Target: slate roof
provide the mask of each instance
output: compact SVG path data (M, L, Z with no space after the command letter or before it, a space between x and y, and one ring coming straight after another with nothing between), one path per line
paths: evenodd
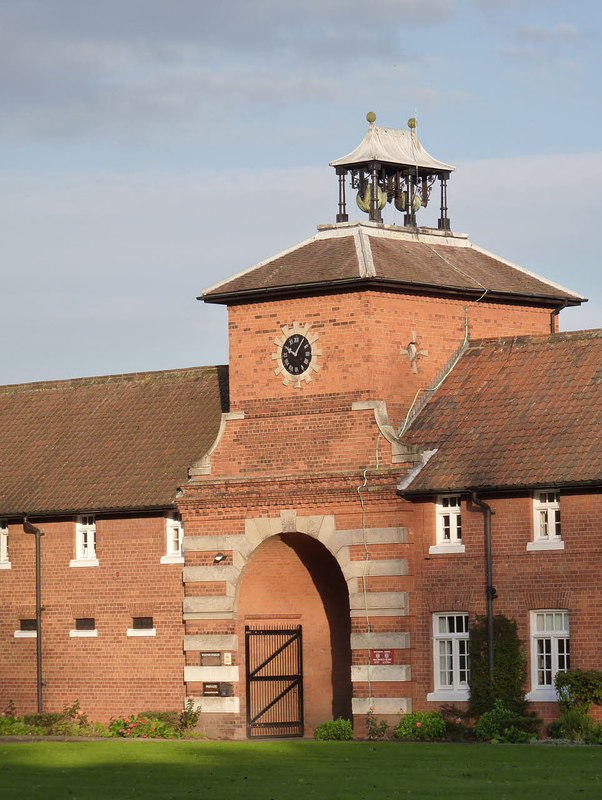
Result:
M409 493L432 493L474 488L525 488L570 485L602 485L602 329L548 335L474 341L404 434L403 441L426 449L437 448L436 452L406 488Z
M173 504L176 488L187 480L187 467L210 447L218 431L222 409L226 411L228 374L226 366L196 368L18 385L0 387L0 516L29 514L90 512L103 510L164 507Z
M533 302L543 302L552 306L562 303L579 304L585 298L475 246L462 234L446 234L420 229L418 233L402 228L365 223L343 223L329 226L321 226L315 236L291 248L205 290L200 299L216 303L238 302L264 295L281 295L288 296L328 289L385 286L411 290L429 289L438 293L478 296L485 290L497 297L521 298Z

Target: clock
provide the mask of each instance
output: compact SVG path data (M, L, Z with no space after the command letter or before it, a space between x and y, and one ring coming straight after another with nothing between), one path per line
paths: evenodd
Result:
M282 381L285 386L291 384L296 388L300 388L302 382L309 383L311 379L312 373L320 369L316 359L322 352L314 346L318 338L318 334L310 331L310 324L305 324L293 322L291 326L284 326L280 329L283 335L275 338L276 352L272 353L272 359L278 363L274 371L277 376L282 376Z

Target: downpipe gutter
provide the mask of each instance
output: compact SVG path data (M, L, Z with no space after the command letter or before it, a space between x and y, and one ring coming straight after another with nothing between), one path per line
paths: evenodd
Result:
M23 529L25 533L35 535L36 583L36 649L37 683L37 709L38 713L42 713L42 689L43 685L42 676L42 628L41 621L43 608L41 602L41 560L40 539L44 534L40 529L35 526L24 515L23 522Z
M491 516L495 513L490 506L479 498L476 490L470 490L472 503L484 510L484 534L485 556L486 600L487 628L488 636L488 672L490 683L493 684L494 670L494 632L493 609L493 601L497 596L496 591L492 584L492 558L491 535Z

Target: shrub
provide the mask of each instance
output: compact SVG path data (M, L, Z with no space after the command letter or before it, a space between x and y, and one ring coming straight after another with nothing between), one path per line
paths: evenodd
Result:
M541 721L531 717L526 717L506 707L501 699L497 699L492 709L481 715L475 727L475 732L478 739L484 741L517 743L529 741L535 738L534 727Z
M488 630L487 617L478 617L470 629L469 649L470 659L470 697L469 710L472 716L476 717L492 709L496 699L501 699L507 708L519 714L524 713L528 704L523 693L527 674L526 660L517 631L516 622L498 614L494 619L494 669L493 682L489 680L488 657Z
M89 734L89 727L86 714L81 711L79 702L77 699L73 704L65 706L61 712L51 712L33 713L24 715L23 719L26 724L41 728L44 734L50 735L76 736Z
M196 710L195 709L194 697L189 696L186 701L185 706L182 712L180 712L178 722L181 729L187 731L193 730L197 725L200 714L200 709Z
M181 732L155 718L138 715L131 715L129 718L121 717L116 719L112 719L109 726L109 734L113 736L118 736L126 738L181 738Z
M387 721L378 719L374 714L373 708L371 707L367 715L367 731L369 740L384 740L387 738L390 727L390 725Z
M353 730L351 721L341 718L334 720L330 720L317 725L314 731L314 739L319 740L353 740Z
M559 705L562 710L576 710L583 714L587 714L591 705L602 705L602 672L594 670L586 671L577 669L557 673L555 679L555 687L558 693Z
M0 716L0 735L5 736L26 736L43 735L47 732L43 728L25 723L22 718L9 716Z
M464 742L475 741L476 737L470 714L459 708L451 704L445 704L440 707L440 711L444 719L446 726L446 739L455 742Z
M394 737L401 739L439 739L445 736L446 728L446 724L440 712L421 712L417 711L404 715L399 723L394 729Z

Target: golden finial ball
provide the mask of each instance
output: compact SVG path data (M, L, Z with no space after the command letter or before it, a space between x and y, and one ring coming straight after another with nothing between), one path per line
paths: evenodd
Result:
M417 122L415 118L413 117L409 119L407 123L409 128L411 129L415 129L417 126Z
M371 124L375 123L376 117L375 113L371 111L372 112L368 112L366 116L366 120Z

